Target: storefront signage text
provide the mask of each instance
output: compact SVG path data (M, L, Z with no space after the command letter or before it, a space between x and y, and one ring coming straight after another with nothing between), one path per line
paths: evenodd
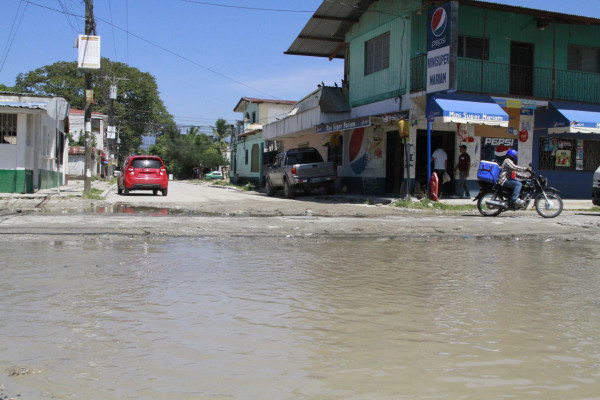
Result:
M370 126L370 117L364 117L355 119L342 121L326 124L318 125L316 128L316 133L320 134L323 133L327 133L337 131L347 130L362 127Z
M454 118L460 118L473 121L501 122L506 120L506 118L502 116L498 115L481 114L477 114L465 112L461 112L449 111L449 117Z

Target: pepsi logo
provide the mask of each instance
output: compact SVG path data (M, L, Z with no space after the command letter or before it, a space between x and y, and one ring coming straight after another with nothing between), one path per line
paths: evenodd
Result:
M444 8L440 7L440 8L436 9L432 16L431 23L431 30L434 36L438 37L444 34L448 21L447 14Z

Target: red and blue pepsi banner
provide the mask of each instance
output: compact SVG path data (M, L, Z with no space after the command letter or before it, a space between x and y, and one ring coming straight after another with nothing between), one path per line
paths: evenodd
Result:
M430 8L428 21L427 50L427 93L434 93L443 91L456 90L456 76L458 33L458 2L452 1L440 6Z

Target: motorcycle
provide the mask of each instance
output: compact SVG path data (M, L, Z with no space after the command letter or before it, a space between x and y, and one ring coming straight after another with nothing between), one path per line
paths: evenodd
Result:
M519 197L523 202L522 206L510 203L509 200L512 195L512 189L507 188L497 184L494 184L479 180L480 191L473 201L477 201L477 207L480 213L484 216L496 216L505 211L512 211L525 210L533 200L536 211L539 215L545 218L553 218L559 215L563 209L563 201L557 189L547 186L548 182L546 178L531 171L531 175L529 179L522 181L523 185Z

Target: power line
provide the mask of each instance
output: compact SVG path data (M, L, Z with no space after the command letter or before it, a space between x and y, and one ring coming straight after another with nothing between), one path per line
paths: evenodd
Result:
M15 38L18 30L25 14L27 8L28 2L26 2L21 15L19 19L19 12L24 1L21 0L18 7L17 12L13 21L6 46L2 56L2 61L0 67L0 72L2 71ZM14 26L18 18L18 23L16 27Z
M208 71L230 81L273 99L278 99L274 96L261 90L248 85L240 81L226 75L211 68L196 62L180 54L166 48L129 31L113 24L101 18L97 17L95 19L103 22L110 26L112 26L130 36L134 37L155 47L163 51ZM22 0L29 4L56 12L73 15L66 11L59 10L46 6L38 4L30 0Z
M227 5L207 2L195 0L179 0L182 2L192 3L197 4L210 6L227 8L240 9L259 11L279 12L298 13L313 13L313 10L299 10L283 9L261 8L255 7L241 6Z

